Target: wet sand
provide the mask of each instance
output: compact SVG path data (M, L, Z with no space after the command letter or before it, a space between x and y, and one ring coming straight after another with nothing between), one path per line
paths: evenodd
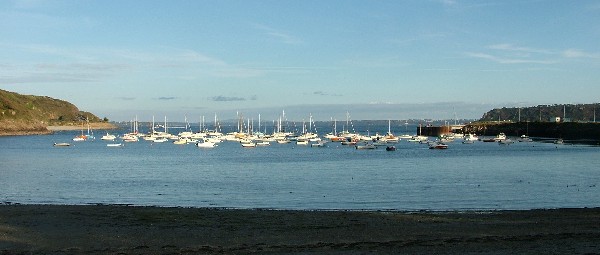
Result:
M255 253L266 254L315 253L338 254L376 254L397 253L420 254L463 254L467 253L486 254L589 254L600 253L600 209L574 209L468 212L404 212L322 211L246 210L197 208L171 208L97 205L81 206L37 205L0 205L0 254L194 254L211 253L242 254Z

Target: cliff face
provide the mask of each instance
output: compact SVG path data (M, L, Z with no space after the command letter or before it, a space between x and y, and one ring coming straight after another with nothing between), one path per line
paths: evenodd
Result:
M96 116L87 112L81 111L74 105L66 101L43 96L23 95L16 93L3 90L0 90L0 135L15 135L38 134L50 133L46 127L49 125L76 125L82 121L88 120L91 122L97 122L102 121Z

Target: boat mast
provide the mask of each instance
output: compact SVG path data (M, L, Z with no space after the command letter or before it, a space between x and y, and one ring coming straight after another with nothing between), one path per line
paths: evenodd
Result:
M331 122L333 123L332 128L332 133L333 135L337 135L336 126L336 120L332 117L330 117Z
M312 113L309 113L309 127L308 132L311 133L312 133Z
M152 128L151 126L152 134L150 135L154 135L155 131L155 117L153 114L152 119ZM136 119L137 121L137 117L136 115ZM137 127L137 124L136 125Z
M165 116L164 125L164 132L167 133L168 133L167 130L168 132L167 123L167 116Z

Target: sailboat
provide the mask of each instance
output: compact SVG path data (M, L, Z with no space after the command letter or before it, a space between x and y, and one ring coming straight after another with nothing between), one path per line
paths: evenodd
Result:
M84 134L83 122L82 121L81 135L79 135L73 138L72 140L77 142L86 141L88 137ZM88 131L89 133L89 129L88 127Z
M131 120L131 132L125 134L121 137L124 142L135 142L139 141L138 134L139 136L138 128L139 122L138 124L138 119L137 114L132 122Z
M360 135L356 133L355 132L352 122L350 120L350 115L348 111L346 113L346 124L345 128L340 135L340 136L345 138L347 139L356 140L360 139ZM349 130L350 126L352 126L352 134Z
M93 130L91 128L90 123L89 125L89 121L86 117L87 127L87 131L86 140L95 140L95 135L94 137Z
M385 137L384 138L387 143L397 143L401 140L398 137L394 136L392 132L391 131L391 120L388 120L388 131Z

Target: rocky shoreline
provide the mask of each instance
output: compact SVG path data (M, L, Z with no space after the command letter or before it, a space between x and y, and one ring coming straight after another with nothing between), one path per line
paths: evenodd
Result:
M469 253L504 254L592 254L600 252L600 208L509 211L413 212L387 211L308 211L195 208L173 208L106 205L8 205L0 205L0 254L210 254L214 253L237 254L265 253L278 254L300 253L359 254L461 254Z

